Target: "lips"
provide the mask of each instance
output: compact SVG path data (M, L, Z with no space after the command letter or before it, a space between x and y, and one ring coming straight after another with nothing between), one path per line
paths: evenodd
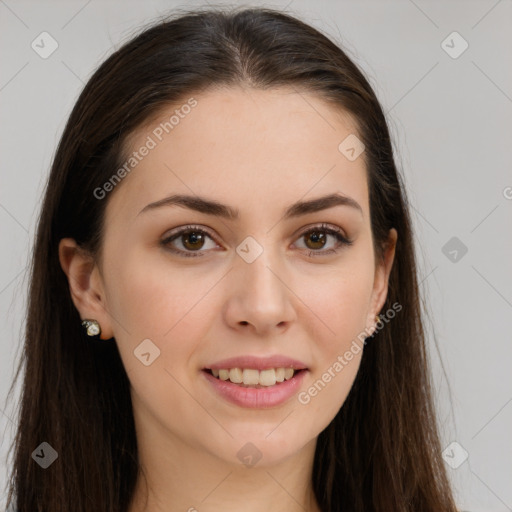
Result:
M292 377L282 382L277 382L273 385L249 385L233 383L229 379L223 380L213 375L213 370L208 370L204 369L201 373L205 381L218 397L220 397L234 405L245 408L251 408L264 409L283 405L291 399L295 394L299 392L305 377L308 373L307 369L295 371ZM258 373L258 370L252 369Z

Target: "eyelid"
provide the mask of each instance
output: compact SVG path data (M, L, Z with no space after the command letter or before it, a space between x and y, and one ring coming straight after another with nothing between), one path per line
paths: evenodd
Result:
M196 231L203 232L209 236L216 241L215 236L211 230L205 226L199 225L195 225L192 224L188 225L181 226L171 230L164 235L163 240L164 241L189 231Z
M326 231L333 231L341 235L345 240L349 241L349 237L345 235L344 231L341 227L331 224L324 222L319 223L313 223L304 227L302 227L298 230L292 235L295 239L304 235L312 231L318 230L319 231L325 230Z

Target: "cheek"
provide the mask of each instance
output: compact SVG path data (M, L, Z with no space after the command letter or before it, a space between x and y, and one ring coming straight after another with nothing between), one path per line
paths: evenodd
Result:
M322 322L311 319L310 335L315 365L297 398L299 403L318 424L328 425L339 411L348 395L358 372L364 347L364 338L367 334L364 331L369 296L367 282L359 278L355 284L350 278L342 281L328 291L318 294L311 306L314 311L318 311Z
M149 359L155 358L150 367L152 372L145 373L153 375L153 369L167 370L173 374L182 374L186 371L187 363L198 349L201 342L206 336L204 331L209 323L207 315L214 315L212 303L208 299L208 293L220 279L214 272L204 270L196 272L186 271L173 265L161 257L155 258L139 255L134 250L133 254L125 253L121 264L111 265L106 270L109 280L108 286L112 293L108 298L109 313L113 319L114 333L125 368L138 381L137 375L147 369L136 356L147 344L150 354ZM142 379L150 383L152 379L147 376ZM146 385L141 381L140 386Z
M333 353L343 349L348 343L365 329L368 309L370 305L373 286L374 271L372 262L356 257L347 258L344 264L322 276L301 278L302 294L306 299L304 301L307 307L303 313L311 317L314 311L316 317L314 321L316 329L312 333L312 339L323 345L323 352L332 356ZM306 310L310 309L309 315Z
M189 269L184 269L166 260L162 254L153 255L135 251L131 254L126 252L121 265L111 265L109 277L109 288L115 290L114 295L107 300L116 319L122 319L124 328L133 335L160 338L164 337L177 328L198 303L203 299L218 278L204 269L193 272Z
M109 311L113 319L115 335L121 350L132 357L125 357L129 367L133 361L133 352L143 340L149 339L160 349L172 347L173 356L166 366L175 366L175 362L190 359L202 340L206 338L208 327L221 312L223 303L229 299L229 292L216 295L216 285L220 285L219 290L229 290L228 275L221 281L226 269L221 270L205 264L184 268L174 264L163 255L138 252L124 247L123 256L112 258L106 269L109 290L114 290L108 298ZM297 321L291 329L306 332L304 339L308 339L314 358L324 366L331 364L338 355L345 352L350 344L364 328L373 279L371 261L364 257L363 251L352 250L341 262L320 272L318 267L309 264L286 275L287 284L293 292L289 299L296 309Z
M298 401L303 406L307 408L311 414L328 424L340 409L349 393L358 371L363 353L364 339L368 334L365 332L367 313L370 302L373 284L373 262L360 258L355 258L332 273L328 279L316 280L317 286L307 294L307 306L302 313L310 318L310 322L303 323L310 330L309 334L315 354L314 359L317 363Z

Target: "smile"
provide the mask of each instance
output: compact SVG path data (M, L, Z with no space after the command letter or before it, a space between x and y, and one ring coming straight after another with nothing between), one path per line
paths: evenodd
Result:
M246 408L267 408L279 406L287 401L299 391L302 381L308 370L304 369L297 370L281 367L262 370L236 368L215 370L205 369L200 372L210 385L216 395L235 405Z
M267 387L275 385L291 379L297 371L292 368L287 368L282 367L278 368L273 368L262 370L245 368L217 369L208 370L213 376L223 381L230 381L231 383L238 384L249 387Z

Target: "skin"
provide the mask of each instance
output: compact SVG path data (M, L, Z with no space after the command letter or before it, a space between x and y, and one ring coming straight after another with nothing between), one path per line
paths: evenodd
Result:
M385 259L377 261L373 251L365 164L362 156L351 162L337 149L341 141L356 130L353 120L317 97L286 88L269 91L233 88L213 90L194 96L199 104L170 132L104 200L108 201L101 261L95 261L77 249L73 239L63 239L60 244L60 263L69 280L72 297L82 319L92 318L100 322L103 340L114 336L130 381L139 451L148 486L140 478L130 512L242 510L252 512L273 510L320 511L312 493L311 478L317 435L329 425L347 397L360 365L362 350L305 406L295 396L280 406L267 409L248 409L231 404L218 396L201 374L202 368L222 359L246 354L260 356L283 354L302 361L309 369L299 391L308 390L366 328L371 330L386 298L397 233L391 229ZM140 212L147 204L177 193L201 195L238 209L241 217L235 222L173 205ZM336 192L355 199L363 211L343 205L284 221L283 211L297 200L308 200ZM171 231L189 224L199 225L215 236L191 246L183 236L168 245L177 249L204 252L200 257L179 257L159 244ZM332 234L323 245L302 234L321 223L340 228L354 243L343 247ZM250 265L236 253L237 246L250 234L263 248L263 253ZM131 152L141 147L155 125L173 115L175 104L146 127L140 128L129 141ZM139 343L148 338L160 349L160 356L147 367L133 354ZM262 457L253 467L245 467L236 454L248 442L255 444ZM320 255L334 247L337 253Z

